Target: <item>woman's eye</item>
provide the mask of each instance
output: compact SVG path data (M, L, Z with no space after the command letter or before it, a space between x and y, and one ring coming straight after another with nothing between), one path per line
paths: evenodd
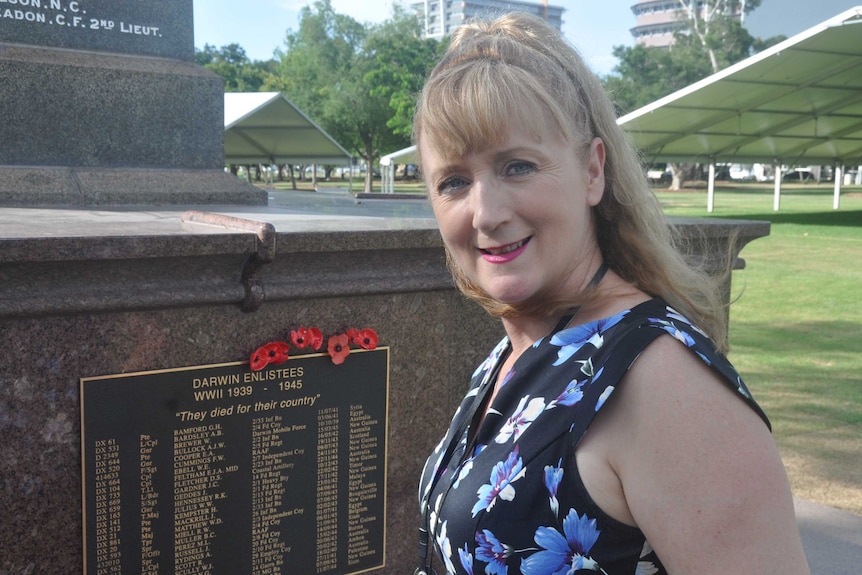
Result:
M535 170L535 165L529 162L523 161L517 161L515 162L511 162L505 166L505 174L511 176L525 175L531 173Z
M449 194L458 191L468 184L466 180L460 177L451 177L444 180L439 184L437 189L439 194Z

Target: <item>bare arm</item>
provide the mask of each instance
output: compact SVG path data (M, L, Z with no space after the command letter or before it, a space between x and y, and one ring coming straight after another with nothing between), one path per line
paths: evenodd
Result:
M807 575L809 571L799 537L788 481L774 441L763 421L701 361L670 337L660 337L640 356L595 423L590 443L584 445L588 460L606 462L612 486L596 488L596 501L615 517L640 527L671 574L700 575L756 574ZM588 490L595 490L586 477Z

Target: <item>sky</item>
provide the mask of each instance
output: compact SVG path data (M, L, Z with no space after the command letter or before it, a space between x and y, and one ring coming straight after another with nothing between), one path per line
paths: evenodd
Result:
M206 43L219 47L233 43L241 45L251 60L264 60L271 58L275 49L282 47L287 30L297 30L299 10L310 2L304 0L194 0L195 47L202 48ZM605 75L611 72L616 64L612 51L616 45L632 46L634 42L629 30L635 25L635 17L631 10L634 0L549 0L551 5L564 7L562 32L578 49L596 73ZM789 37L859 4L861 0L763 0L761 6L749 15L747 25L753 35L764 38L782 34ZM390 17L394 0L331 0L336 12L349 15L360 22L380 22Z
M237 42L252 60L263 60L271 58L275 49L282 46L288 29L297 30L299 10L311 2L300 0L194 0L195 47L201 48L207 43L218 47ZM634 45L629 29L635 25L635 17L631 10L633 0L550 0L549 4L564 7L563 20L563 34L578 48L596 73L608 74L616 63L612 55L613 45ZM380 22L391 16L393 0L331 0L335 12L349 15L359 22Z

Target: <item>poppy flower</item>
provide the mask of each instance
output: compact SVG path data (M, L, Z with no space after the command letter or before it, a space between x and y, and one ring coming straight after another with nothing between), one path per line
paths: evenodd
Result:
M358 346L358 342L355 341L359 336L360 331L356 328L350 328L346 330L346 334L348 337L351 343L356 343Z
M304 327L301 327L296 330L290 330L290 337L291 341L297 348L302 349L309 345L310 343L308 336L308 328Z
M328 341L328 353L331 357L334 364L339 365L343 363L350 352L349 345L349 337L345 334L338 334L330 337Z
M250 366L253 371L258 371L264 368L269 362L268 351L266 350L266 346L261 346L252 353L250 360Z
M312 348L316 351L322 347L323 341L323 336L322 332L319 328L315 327L309 327L307 331L307 339Z
M268 360L268 364L278 365L287 361L289 357L289 345L284 342L270 342L264 346L265 353L267 354Z
M372 329L367 328L360 331L355 329L357 333L351 337L351 341L363 349L370 350L376 349L378 341L377 333Z

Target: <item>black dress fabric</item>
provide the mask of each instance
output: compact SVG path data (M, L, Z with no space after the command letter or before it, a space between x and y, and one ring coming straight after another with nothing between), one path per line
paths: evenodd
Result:
M559 575L592 571L614 575L653 575L667 572L639 529L624 525L603 513L586 492L575 465L574 448L639 354L657 337L668 333L708 365L769 425L768 421L731 364L714 347L705 334L658 297L612 317L557 331L538 341L518 358L478 428L476 424L488 391L493 387L510 345L505 337L473 374L470 389L454 417L448 433L428 459L420 483L420 508L433 544L434 566L438 573L504 575Z

